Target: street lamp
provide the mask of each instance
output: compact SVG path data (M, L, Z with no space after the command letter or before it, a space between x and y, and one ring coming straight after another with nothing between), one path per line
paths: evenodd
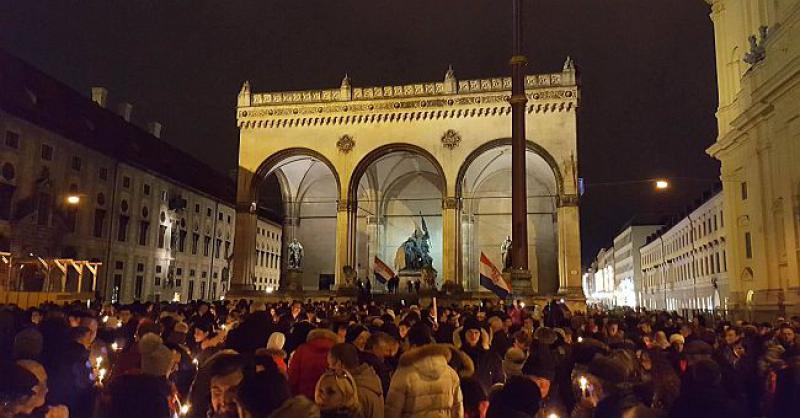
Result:
M669 188L670 185L668 181L664 179L658 179L657 181L656 179L655 185L656 189L661 190L663 190Z
M81 199L80 195L76 194L71 194L66 197L66 203L74 206L80 204L81 200Z

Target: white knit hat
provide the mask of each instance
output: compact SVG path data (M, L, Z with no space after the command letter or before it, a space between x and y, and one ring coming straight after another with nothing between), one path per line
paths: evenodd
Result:
M267 343L267 349L274 350L282 350L286 341L286 337L283 333L279 332L273 332L270 336Z

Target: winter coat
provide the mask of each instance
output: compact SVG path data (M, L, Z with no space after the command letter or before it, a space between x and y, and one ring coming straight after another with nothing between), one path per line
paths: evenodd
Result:
M230 331L226 339L226 347L243 354L252 354L258 349L266 346L269 337L272 333L274 328L271 317L268 312L258 311L247 316L243 322L237 327Z
M350 371L356 383L359 401L361 408L363 418L384 418L384 400L381 382L377 375L369 364L364 363L355 369Z
M83 345L69 340L51 369L47 370L49 376L48 383L49 391L47 399L49 404L56 405L63 404L69 408L70 416L79 418L90 417L94 401L95 394L91 363L89 359L89 352Z
M439 344L432 344L412 348L401 356L397 370L392 378L385 406L385 418L411 417L418 418L463 418L463 401L458 373L447 365L453 356L463 356L454 346ZM472 364L468 358L462 362Z
M384 398L385 398L388 393L389 386L393 370L392 366L372 353L364 351L359 353L359 356L362 362L370 365L380 379Z
M314 395L316 384L318 380L327 368L327 356L332 346L336 344L337 340L337 335L328 329L314 329L309 333L305 343L299 346L290 360L288 368L288 378L292 394L295 395L303 395L310 399L314 399Z
M303 396L296 396L287 400L277 409L270 414L268 418L320 418L320 412L317 406L307 398Z
M744 418L746 409L739 403L730 398L721 385L710 386L695 384L684 384L681 389L681 393L674 403L669 415L670 418Z
M473 361L475 372L475 376L487 392L495 383L501 383L505 381L505 375L502 368L502 361L496 353L479 346L471 347L464 345L461 350Z

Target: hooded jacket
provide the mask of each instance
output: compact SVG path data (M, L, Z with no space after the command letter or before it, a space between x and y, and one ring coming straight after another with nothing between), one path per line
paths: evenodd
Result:
M463 401L458 373L447 364L454 356L458 356L461 363L472 369L471 360L451 345L432 344L410 349L401 356L397 370L392 378L385 406L385 418L413 417L418 418L459 418L464 416Z
M288 399L277 409L270 414L268 418L295 418L299 417L306 418L320 418L320 412L317 406L308 399L303 396L297 396Z
M350 371L356 383L363 418L384 418L384 403L382 386L380 379L369 364L363 363L358 367Z
M288 370L288 378L292 394L295 395L303 395L310 399L314 399L314 395L316 383L327 367L327 357L331 348L337 341L337 335L328 329L315 329L309 332L305 343L299 346L293 355L289 363Z

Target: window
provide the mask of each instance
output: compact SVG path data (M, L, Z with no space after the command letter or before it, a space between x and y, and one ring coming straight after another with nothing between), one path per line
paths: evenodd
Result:
M71 163L71 168L75 171L79 171L81 170L82 162L81 158L73 155Z
M188 294L187 296L189 301L193 300L194 294L194 281L190 280L188 284Z
M176 279L175 282L176 287L181 287L182 285L182 279L178 278L180 279Z
M160 196L162 201L166 202L168 199L168 192L166 190L162 190Z
M200 213L200 206L199 204L195 204L195 213Z
M203 255L205 256L209 256L210 252L211 238L210 236L205 236L204 239L204 250Z
M162 271L162 267L161 265L157 265L156 268L156 273L161 273Z
M200 235L196 233L193 233L192 236L191 255L197 255L198 243Z
M178 251L183 252L185 252L185 245L187 233L188 232L184 230L180 230L179 234L178 245Z
M118 235L117 240L121 242L125 242L127 240L127 236L129 220L129 216L125 215L119 215Z
M151 193L151 188L149 184L144 184L143 187L143 191L144 195L148 195L148 197Z
M117 303L119 302L122 290L122 274L115 274L113 278L113 282L111 295L111 299L112 303Z
M212 215L212 210L211 208L207 208L207 217L211 217Z
M752 258L752 249L751 234L750 232L746 232L744 237L745 241L745 250L747 260Z
M208 274L207 275L207 271L203 271L201 275L202 278L207 278Z
M205 299L206 289L206 282L201 282L200 289L200 299Z
M164 248L165 244L165 239L167 228L164 224L159 226L159 231L158 242L157 244L158 248Z
M209 297L213 300L216 300L217 287L217 283L215 281L212 285L211 296Z
M222 240L221 239L217 239L215 240L214 257L216 258L220 258L220 249L222 244Z
M154 285L156 286L160 286L161 284L161 277L157 276L156 276L154 280Z
M136 271L139 272L144 272L144 264L142 263L137 263Z
M123 188L130 189L131 185L131 178L127 176L124 176L122 182L122 184Z
M224 257L226 258L230 256L230 250L231 242L229 241L225 241L225 248Z
M66 209L64 213L65 217L64 221L68 231L73 233L76 231L77 221L77 207L73 207Z
M218 220L221 221L223 220L223 213L219 212L221 213L218 213Z
M0 220L10 220L11 218L12 199L15 187L4 183L0 183Z
M95 211L93 232L93 236L97 238L102 238L103 234L106 212L104 209L96 209Z
M741 198L742 200L746 200L748 197L748 193L747 182L742 182L741 185Z
M176 274L180 276L182 275L183 271L181 267L178 267L176 270Z
M10 148L17 149L19 148L20 137L18 133L9 131L6 131L5 140L5 145Z
M50 213L52 204L52 200L50 195L46 193L40 193L38 197L38 203L37 224L42 226L49 225Z
M52 161L53 157L53 147L49 145L45 144L41 144L41 159L45 161Z
M108 176L108 169L104 167L100 167L98 171L98 177L99 179L104 181L107 180Z
M231 224L231 217L229 214L227 217L227 223L230 224Z
M143 284L144 278L143 276L139 275L138 274L135 278L134 297L134 299L138 301L142 299Z
M115 269L118 270L122 270L124 267L124 262L120 261L115 261Z
M196 275L196 271L194 269L190 269L189 274L190 277L195 277Z
M139 245L143 246L147 245L149 226L150 226L150 222L146 221L140 221L139 236Z
M173 250L177 250L178 248L178 231L173 222L173 225L170 232L171 232L171 236L170 249Z

